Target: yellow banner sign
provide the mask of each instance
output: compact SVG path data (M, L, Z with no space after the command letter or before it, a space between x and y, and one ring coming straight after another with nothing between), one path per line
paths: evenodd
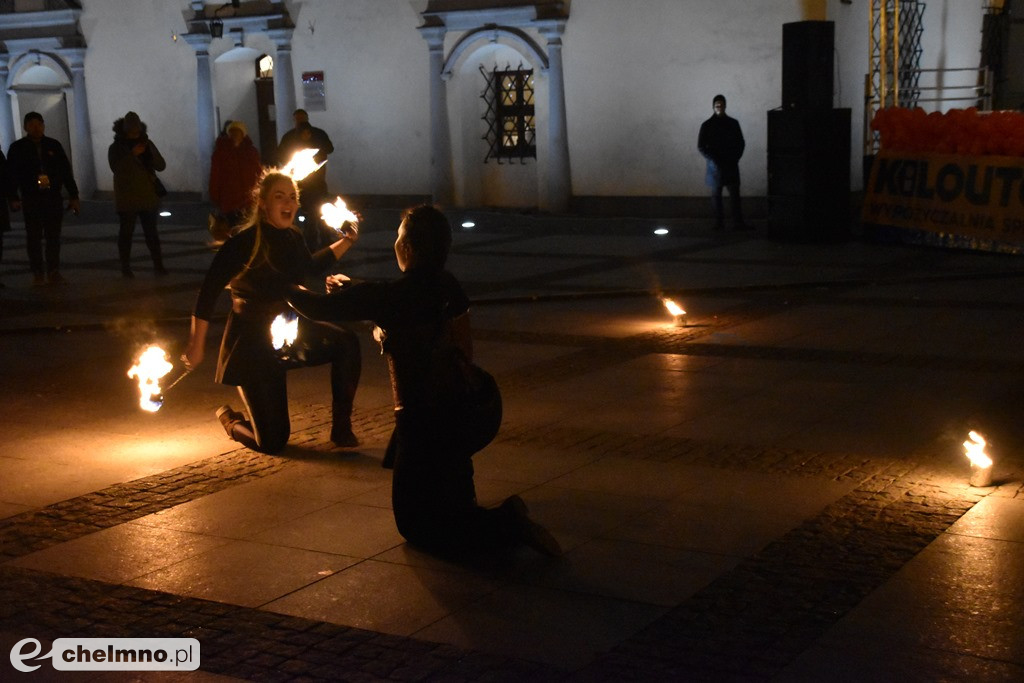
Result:
M874 160L865 194L862 216L865 223L932 232L1007 243L1024 243L1024 158L1017 157L945 155L914 155L881 152Z

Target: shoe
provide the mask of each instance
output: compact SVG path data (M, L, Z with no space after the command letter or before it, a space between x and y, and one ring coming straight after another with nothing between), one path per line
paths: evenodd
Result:
M34 274L33 279L33 286L37 287L46 286L46 277L42 274Z
M336 430L332 429L330 437L331 442L337 447L342 448L353 448L360 445L360 441L350 428L343 430Z
M58 271L51 271L47 276L48 283L51 285L64 285L68 284L68 280L63 277Z
M504 501L501 507L507 507L515 517L519 527L519 539L521 543L548 557L560 557L563 553L561 546L552 534L542 526L529 518L528 509L524 501L517 495L513 495Z
M232 433L234 425L244 421L244 416L240 413L233 410L230 406L225 404L219 407L216 411L216 415L230 439L234 437Z
M123 278L128 279L132 279L135 277L134 273L131 268L127 267L122 267L121 272Z

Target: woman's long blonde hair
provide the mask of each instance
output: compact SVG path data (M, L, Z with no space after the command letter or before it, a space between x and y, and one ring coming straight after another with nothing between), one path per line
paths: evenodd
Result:
M251 268L270 262L269 255L269 248L263 236L262 225L264 218L261 209L261 203L265 201L273 185L280 180L286 180L298 193L298 186L294 179L289 175L276 168L266 168L253 188L248 209L240 230L256 229L256 235L252 252L246 266ZM293 224L291 229L298 230Z

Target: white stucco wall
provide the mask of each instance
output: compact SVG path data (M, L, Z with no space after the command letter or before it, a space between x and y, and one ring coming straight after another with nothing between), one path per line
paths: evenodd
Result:
M292 59L296 76L296 103L302 107L301 72L321 70L325 72L327 111L310 113L311 122L329 133L336 150L328 163L328 182L332 192L359 194L389 194L428 193L430 135L428 97L427 45L416 29L422 22L407 0L313 0L289 7L295 24Z
M84 4L80 25L88 47L85 62L85 70L98 190L112 190L112 175L107 162L107 150L113 139L112 123L130 110L136 111L147 125L149 133L167 161L167 169L161 176L170 191L199 191L195 171L197 160L194 124L196 113L196 62L192 48L182 40L172 38L185 29L182 13L188 1L148 0L87 0Z
M860 183L860 151L863 147L863 92L868 50L867 0L845 4L837 0L759 0L754 8L745 0L572 0L563 49L572 189L576 196L704 196L704 164L695 147L699 124L711 114L711 97L720 92L728 96L730 113L742 123L748 146L740 167L746 196L766 192L766 112L780 104L782 23L826 17L836 23L836 106L852 108L852 178L856 189ZM323 70L326 77L326 112L311 112L312 123L328 131L337 148L327 167L331 190L343 194L427 194L430 187L430 133L427 46L417 30L422 21L410 0L290 0L286 3L296 26L291 45L297 104L302 107L301 72ZM88 46L85 68L98 187L107 191L112 185L105 152L112 138L111 123L130 109L138 112L167 159L166 183L171 190L200 192L207 181L194 173L199 161L194 126L196 101L196 61L192 47L172 37L184 31L189 0L84 0L81 27ZM982 21L981 3L971 0L927 0L922 67L972 67L978 64ZM452 115L453 158L459 172L467 176L478 158L481 176L461 185L467 196L496 197L494 174L482 164L484 149L471 149L480 124L472 86L451 81L450 104L467 108ZM249 111L246 90L244 70L218 63L215 67L215 102L234 111ZM269 39L246 37L246 47L271 52ZM545 180L528 171L515 181L528 189ZM231 48L227 38L211 44L211 60ZM545 130L538 128L539 144L544 145Z

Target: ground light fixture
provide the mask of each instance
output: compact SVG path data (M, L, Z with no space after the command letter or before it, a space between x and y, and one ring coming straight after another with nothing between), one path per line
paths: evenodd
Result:
M993 460L985 451L987 440L980 434L972 429L968 436L968 440L963 443L965 454L970 461L971 473L969 482L972 487L987 487L992 485L992 474Z
M669 232L668 228L662 227L658 227L654 229L653 234L660 236L668 235Z
M475 227L476 225L474 221L470 220L465 220L461 223L461 227L465 229L471 229Z
M164 217L169 217L173 214L169 211L165 210L159 213L159 216Z

